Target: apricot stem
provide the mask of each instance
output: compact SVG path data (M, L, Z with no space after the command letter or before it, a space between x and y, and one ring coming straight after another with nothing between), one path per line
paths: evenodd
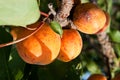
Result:
M36 30L38 28L34 28L24 27L28 30Z
M50 10L49 14L50 13L52 13L55 17L56 13L55 10L54 11L52 3L49 3L48 6Z
M46 17L50 16L48 14L41 11L40 10L40 14Z
M40 25L39 26L35 31L28 35L22 38L18 39L17 40L6 43L0 44L0 48L14 44L15 44L24 40L31 36L39 30L44 23L45 22L40 22Z

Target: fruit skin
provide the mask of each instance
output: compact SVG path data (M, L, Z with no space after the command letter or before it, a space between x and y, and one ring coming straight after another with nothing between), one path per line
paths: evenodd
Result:
M63 34L61 40L61 47L60 52L58 58L58 60L60 60L64 62L68 62L74 59L80 54L83 44L82 43L82 39L78 31L73 29L63 29Z
M75 26L76 24L77 29L84 33L89 34L94 34L100 30L101 29L102 29L106 22L106 16L103 10L102 10L94 4L92 3L84 3L80 5L77 5L74 11L73 16L73 22Z
M54 32L46 22L43 26L41 26L40 30L35 33L35 34L24 40L16 44L17 49L20 56L24 61L30 64L45 65L49 64L54 61L57 57L59 53L61 44L61 40L59 35ZM32 24L35 26L38 24ZM23 36L25 34L24 32Z
M90 80L107 80L107 79L104 75L100 74L93 74L87 79Z
M110 25L111 19L108 13L106 12L104 12L106 16L106 22L102 29L101 29L95 34L103 32L106 30L107 30L107 29Z
M112 80L120 80L120 73L116 75Z

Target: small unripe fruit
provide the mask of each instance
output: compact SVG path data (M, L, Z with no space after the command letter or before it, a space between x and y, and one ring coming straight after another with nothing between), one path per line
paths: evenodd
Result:
M76 25L77 29L84 33L89 34L94 34L98 32L99 30L103 28L106 23L107 19L106 21L106 16L103 10L102 10L96 5L92 3L84 3L80 5L77 5L74 11L73 18L73 23Z
M45 23L37 32L28 38L16 44L17 49L20 56L24 61L30 64L45 65L49 64L54 61L57 57L59 53L60 49L61 41L60 36L53 31L47 23ZM29 32L29 30L25 32L24 31L24 30L21 32L20 33L24 32L23 34L23 35L27 33L28 32ZM31 25L37 27L38 25L38 23ZM19 37L20 35L16 33L18 36Z
M93 74L87 79L90 80L107 80L107 79L104 75L100 74Z
M60 25L57 21L51 21L50 24L50 26L53 30L54 31L60 35L61 37L63 33L62 27Z
M73 29L65 29L64 28L63 33L61 40L61 47L60 52L58 58L60 60L64 62L68 62L74 59L80 54L82 48L83 42L82 44L82 39L78 31Z

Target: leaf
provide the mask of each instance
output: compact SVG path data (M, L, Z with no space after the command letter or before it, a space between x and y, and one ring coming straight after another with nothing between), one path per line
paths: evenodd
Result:
M101 73L101 71L97 64L93 61L89 61L89 62L86 66L89 72L90 71L92 73Z
M106 0L107 2L106 6L107 4L107 12L110 14L112 11L113 0L108 0L110 1Z
M120 12L119 10L116 14L116 18L119 22L120 20Z
M118 56L119 58L120 56L120 44L115 44L115 49L116 53Z
M16 75L15 78L15 80L21 80L23 76L23 72L20 70L19 70Z
M116 30L110 32L110 36L112 40L113 41L119 43L120 43L120 31Z
M17 52L16 48L14 46L11 51L10 57L9 60L9 69L10 69L12 73L11 73L13 76L15 80L21 80L24 74L24 71L25 63L20 57Z
M11 46L7 46L7 47L0 48L0 80L12 80L12 78L11 73L9 69L8 64L9 55L11 50ZM6 32L4 28L0 27L0 44L5 43L11 41L12 41L12 39L11 35L7 32Z
M81 3L85 3L89 2L89 0L81 0Z
M21 26L25 27L27 25L34 23L39 19L40 15L39 8L37 2L37 0L0 0L0 25L8 25Z
M54 31L61 36L62 36L63 32L62 28L58 22L57 21L53 21L49 23L51 24L50 25L53 30Z

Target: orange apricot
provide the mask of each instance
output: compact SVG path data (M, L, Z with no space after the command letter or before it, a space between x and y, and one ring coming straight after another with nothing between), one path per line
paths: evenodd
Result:
M81 4L76 6L76 7L73 14L73 23L76 25L77 29L84 33L89 34L94 34L98 32L99 30L103 28L106 23L107 19L106 20L106 16L103 10L101 9L96 5L92 3L83 3Z
M80 54L82 47L83 43L82 45L82 39L78 31L73 29L65 29L64 28L63 33L61 40L61 45L60 52L58 58L58 60L60 60L64 62L66 62L70 61L74 59Z
M19 54L22 59L26 62L30 64L45 65L49 64L54 61L57 57L59 53L61 44L61 40L59 35L54 32L46 22L36 33L24 40L16 44L16 47ZM29 32L30 30L25 31L24 29L22 30L20 30L22 32L19 32L19 30L17 32L22 33L20 34L16 33L18 37L25 34ZM32 26L37 27L38 25L38 23L34 23L36 24L29 25Z
M90 80L107 80L106 76L105 76L101 74L93 74L87 79Z
M106 12L104 12L106 16L106 22L102 29L101 29L96 33L100 33L106 30L107 30L108 26L109 27L111 20L111 19L108 13Z

